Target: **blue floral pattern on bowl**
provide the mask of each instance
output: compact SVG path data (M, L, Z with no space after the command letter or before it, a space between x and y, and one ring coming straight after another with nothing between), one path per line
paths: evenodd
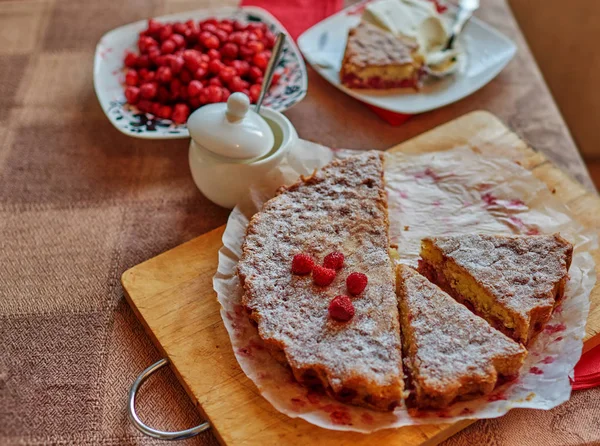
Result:
M176 125L170 120L159 118L149 113L142 113L134 106L127 104L124 94L123 85L124 74L123 67L123 58L126 51L135 51L138 33L146 27L146 20L116 28L102 37L96 48L94 71L94 84L99 101L108 118L121 132L135 137L153 139L189 138L189 133L186 125ZM305 64L296 45L288 38L285 43L277 69L281 76L277 84L273 85L265 97L263 106L282 112L288 109L303 99L307 91L307 76ZM198 21L209 17L228 18L248 23L253 22L264 22L272 32L286 32L285 28L271 15L265 10L255 7L245 7L239 8L226 7L222 8L199 10L155 18L159 21L184 21L190 19Z

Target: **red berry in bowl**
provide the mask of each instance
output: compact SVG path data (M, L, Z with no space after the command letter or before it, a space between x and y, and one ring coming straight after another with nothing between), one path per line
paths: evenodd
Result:
M222 57L224 58L233 59L238 56L238 47L235 43L229 42L224 44L222 48L220 49Z
M178 56L174 56L169 59L169 65L173 74L179 74L183 68L185 64L183 57Z
M161 105L157 113L158 116L164 119L170 119L172 114L172 107L167 105Z
M249 48L253 53L257 53L261 52L265 49L263 43L257 40L255 40L247 43L247 48Z
M301 275L305 275L311 273L314 266L314 262L310 255L304 253L300 253L295 255L292 260L292 265L291 269L293 274Z
M140 68L148 68L150 65L150 60L148 55L140 55L137 60L137 67Z
M218 74L221 81L226 84L229 84L233 78L237 75L237 72L234 67L224 66Z
M175 124L182 124L186 123L190 113L190 109L188 105L179 103L175 105L171 118Z
M194 78L198 80L202 80L203 79L207 76L208 72L207 67L201 66L194 72Z
M332 269L326 268L322 266L316 265L313 269L313 281L315 285L322 286L327 286L331 284L335 278L336 274L336 271Z
M220 43L222 43L227 42L229 35L228 33L223 30L219 29L217 29L214 33L214 35L218 38Z
M233 25L230 23L228 23L223 20L217 26L219 29L224 31L228 34L231 34L233 31Z
M173 78L171 68L170 68L166 66L160 66L157 71L157 81L165 83L169 83L172 79Z
M169 39L170 40L165 40L161 45L161 52L164 54L170 54L174 52L176 48L176 44L173 40Z
M149 36L141 36L138 41L138 47L141 53L145 55L149 51L154 48L158 48L158 43L156 40Z
M176 48L182 48L184 47L186 42L184 36L180 34L173 34L170 38L169 40L173 41L175 44Z
M197 80L193 80L191 81L190 81L187 87L187 91L190 97L194 97L199 95L203 88L203 86L201 82Z
M139 81L139 76L137 71L133 69L131 69L127 71L125 78L125 84L129 86L137 86Z
M186 32L188 29L188 27L186 23L181 22L177 22L173 24L173 32L183 36Z
M244 45L247 43L248 38L248 34L240 31L236 31L231 34L230 35L228 40L235 44L239 46Z
M280 72L274 72L273 75L271 85L273 85L277 84L282 75L282 73Z
M210 32L210 33L214 34L217 29L216 23L212 22L204 22L201 27L202 31Z
M160 31L159 35L159 39L163 42L167 40L171 37L173 33L173 29L172 25L168 24L165 24Z
M240 46L239 51L239 56L245 59L248 58L252 58L254 55L255 53L247 44L245 45Z
M148 100L142 99L137 104L138 109L142 112L144 113L151 112L152 106L152 102ZM136 88L134 87L127 87L130 88Z
M355 313L355 309L351 300L348 296L342 295L338 295L331 301L328 310L330 317L335 320L341 322L346 322L352 319Z
M223 85L223 84L219 78L220 77L214 77L210 79L208 83L210 85L214 85L220 87L224 86Z
M221 54L218 50L214 49L209 49L206 54L210 59L211 60L220 60L221 58Z
M185 69L180 73L179 78L182 83L187 85L193 78L193 77L190 71L186 69Z
M124 65L129 68L135 68L137 64L138 58L135 54L128 52L125 57L124 61Z
M339 270L343 267L345 258L341 252L333 252L325 256L323 264L325 267L337 270Z
M229 97L231 93L227 88L222 88L222 96L221 100L222 102L226 102Z
M211 103L217 103L222 101L222 92L223 94L221 87L220 87L216 85L210 85L205 89L207 90L208 102Z
M366 275L362 273L357 272L353 272L347 277L346 282L347 289L349 293L353 295L357 295L363 292L366 287L368 283L368 279Z
M233 23L233 27L235 31L244 30L246 26L246 25L238 21L234 21Z
M225 67L225 65L219 60L211 60L208 65L208 70L210 73L217 74L221 71L221 69Z
M149 19L148 22L147 30L148 34L152 35L153 36L157 36L160 32L163 27L163 25L159 22L153 19Z
M269 31L266 31L263 39L263 43L264 43L266 48L271 50L274 46L276 39L275 35Z
M128 103L133 105L137 104L140 99L140 89L134 86L129 86L125 88L125 96Z
M167 103L165 102L169 101L170 97L171 96L169 91L166 87L162 86L159 86L157 92L156 98L158 102L163 103Z
M156 96L157 92L157 87L156 83L150 82L149 82L142 84L140 87L140 94L142 98L147 99L152 99Z
M235 60L231 62L231 66L236 69L237 72L240 77L243 77L247 75L250 69L250 66L248 62L239 60Z
M269 61L269 57L270 57L266 51L264 51L254 55L252 60L254 64L255 65L263 70L265 70L267 66Z
M251 66L248 73L248 77L253 81L257 81L255 80L263 76L263 72L259 67L255 66Z
M231 91L238 92L243 92L249 88L249 84L248 82L241 79L240 76L234 76L230 83L228 85Z
M260 95L261 89L261 85L257 84L255 84L249 87L249 95L251 103L255 103L257 102ZM325 265L325 266L329 267L326 265Z
M212 49L218 49L220 45L220 42L218 38L214 35L211 36L203 41L202 40L202 44L207 48Z

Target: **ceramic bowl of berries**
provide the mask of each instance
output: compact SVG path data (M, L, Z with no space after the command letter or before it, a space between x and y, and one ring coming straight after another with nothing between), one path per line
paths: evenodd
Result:
M267 11L256 7L225 7L180 13L132 23L110 31L101 38L96 49L94 67L94 83L97 97L108 118L118 130L130 136L152 139L172 139L189 137L186 121L192 112L207 104L225 102L232 93L241 92L247 95L253 103L258 99L264 71L269 60L277 32L286 32L285 28ZM271 86L264 99L263 106L282 113L303 99L307 90L307 74L303 59L291 38L286 40Z

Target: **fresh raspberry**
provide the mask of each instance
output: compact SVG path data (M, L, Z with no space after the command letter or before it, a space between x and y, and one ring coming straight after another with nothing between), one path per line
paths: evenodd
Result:
M338 295L331 301L328 309L330 317L335 320L342 322L346 322L352 319L355 313L355 309L351 300L348 296L344 295Z
M329 254L324 258L323 266L331 269L338 270L342 268L345 260L344 255L340 252L333 252Z
M314 261L309 255L304 253L299 253L301 254L297 254L293 257L292 264L292 273L299 275L305 275L310 273L313 269L314 265Z
M313 270L313 281L316 285L323 286L327 286L331 284L335 278L336 272L335 270L316 265Z
M365 274L357 272L353 272L347 277L346 282L347 289L349 293L353 295L357 295L361 293L366 287L368 282L368 278Z

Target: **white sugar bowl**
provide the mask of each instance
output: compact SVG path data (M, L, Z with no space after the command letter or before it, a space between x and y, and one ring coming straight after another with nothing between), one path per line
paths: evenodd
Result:
M263 107L258 114L250 108L250 101L244 93L233 93L226 102L207 105L195 111L189 118L187 124L191 138L189 153L190 169L195 183L202 193L212 201L221 206L231 208L247 196L251 185L263 186L269 172L280 163L298 139L297 132L290 122L283 114Z

